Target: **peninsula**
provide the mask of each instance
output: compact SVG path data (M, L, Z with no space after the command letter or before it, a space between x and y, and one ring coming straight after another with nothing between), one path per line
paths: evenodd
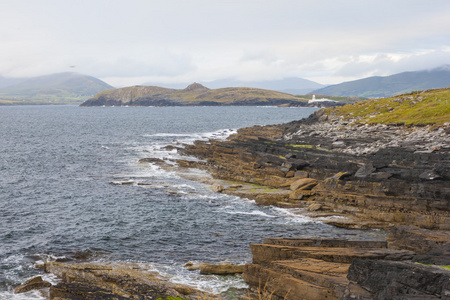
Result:
M229 105L240 106L316 106L318 103L309 103L308 99L276 91L264 89L241 87L234 87L215 89L210 89L198 83L194 83L183 89L172 89L155 86L138 86L128 87L104 91L97 94L92 98L81 104L81 106L225 106ZM320 103L321 106L331 106L342 105L345 103L331 100L324 103Z

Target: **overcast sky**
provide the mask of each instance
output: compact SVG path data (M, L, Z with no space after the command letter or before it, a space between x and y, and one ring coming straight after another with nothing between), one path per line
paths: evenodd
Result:
M115 86L125 86L150 82L167 83L205 81L228 78L250 81L301 77L325 84L337 83L375 75L388 75L405 71L420 70L450 64L450 0L241 0L237 1L203 0L0 0L0 75L10 77L34 76L60 72L72 71L97 77Z

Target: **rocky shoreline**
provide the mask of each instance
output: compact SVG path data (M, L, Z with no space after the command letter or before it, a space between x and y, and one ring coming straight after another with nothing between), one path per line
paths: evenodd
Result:
M299 209L299 213L336 226L361 229L378 228L391 230L387 241L351 241L336 239L305 238L289 239L266 239L264 243L251 245L254 263L244 266L243 277L252 289L284 299L450 299L450 175L450 124L434 126L370 125L355 122L333 114L333 110L320 110L304 120L278 125L243 128L226 140L197 141L193 144L177 148L178 152L193 159L178 159L176 166L161 159L152 158L142 159L141 163L152 163L168 169L176 168L187 177L191 168L207 170L213 178L191 178L210 184L213 191L253 199L260 205L272 205ZM169 296L184 299L203 299L205 295L195 289L179 286L151 274L143 266L105 263L95 264L67 264L49 263L44 266L45 270L58 276L62 282L50 287L49 299L156 299ZM37 279L30 284L38 286L42 283ZM48 289L48 282L41 286Z
M450 124L438 127L408 127L392 125L370 125L364 124L352 125L341 117L335 117L320 110L307 119L281 125L245 128L225 141L199 141L178 150L185 155L193 156L202 160L178 160L180 167L207 169L215 179L223 180L221 192L255 199L258 204L309 208L318 216L328 215L327 212L348 217L349 223L333 224L351 228L389 228L395 225L404 224L431 229L450 229L450 138Z

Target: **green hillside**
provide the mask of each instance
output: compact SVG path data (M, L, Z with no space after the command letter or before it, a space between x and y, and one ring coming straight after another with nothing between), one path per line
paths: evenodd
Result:
M445 67L422 71L406 72L384 77L376 76L329 86L315 91L312 93L339 96L355 96L369 98L388 97L419 90L443 88L450 87L450 66L443 66Z
M90 76L83 75L76 73L59 73L31 78L9 86L0 89L0 99L19 101L31 101L41 103L78 103L82 102L96 94L102 91L113 88L113 87L98 79Z
M326 110L326 113L335 116L342 116L346 119L355 119L360 123L402 124L407 125L441 125L450 121L450 87L444 89L428 90L406 94L388 98L373 99Z

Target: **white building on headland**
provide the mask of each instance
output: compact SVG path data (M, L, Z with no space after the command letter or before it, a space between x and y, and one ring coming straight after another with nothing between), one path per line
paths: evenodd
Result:
M316 103L327 102L337 102L339 101L330 100L332 99L324 98L316 99L315 95L313 93L312 98L312 99L307 102L310 104Z

